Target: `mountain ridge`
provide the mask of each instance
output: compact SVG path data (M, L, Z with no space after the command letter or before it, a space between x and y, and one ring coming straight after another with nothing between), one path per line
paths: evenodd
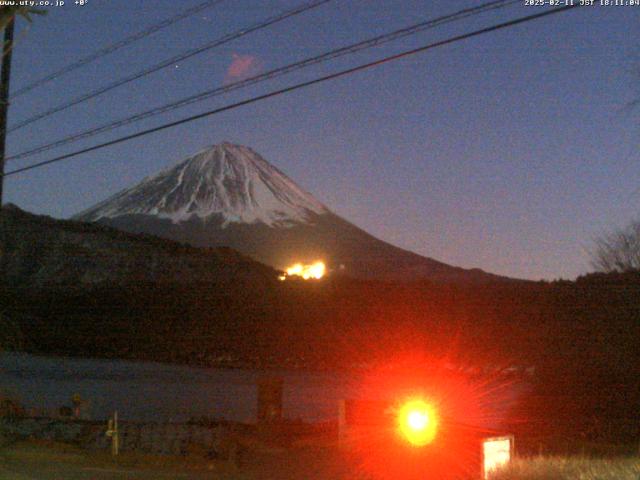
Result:
M294 263L311 263L322 259L332 271L360 278L377 278L395 281L425 279L441 282L488 282L514 280L475 269L456 267L400 248L378 239L336 214L250 148L224 142L198 152L168 169L146 178L137 184L116 194L73 217L80 220L98 222L133 233L147 233L201 247L229 246L277 269L284 269Z

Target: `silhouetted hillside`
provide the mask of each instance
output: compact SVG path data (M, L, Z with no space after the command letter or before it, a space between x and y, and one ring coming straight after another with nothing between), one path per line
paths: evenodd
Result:
M107 284L156 283L172 283L196 280L220 283L236 282L250 278L252 282L268 283L276 280L277 272L228 248L215 248L199 249L148 235L126 233L104 226L74 221L59 220L27 213L10 204L2 209L0 215L0 270L4 285L9 286L37 287L48 288L54 285L72 287L88 287Z
M276 272L228 250L201 250L150 237L128 235L104 227L46 219L10 209L0 219L2 245L0 311L21 329L27 351L48 354L139 359L206 365L325 368L340 369L380 361L417 350L446 357L456 362L481 368L501 366L535 367L533 390L512 414L513 428L532 435L550 431L588 437L633 439L640 436L635 418L640 408L640 274L589 275L574 281L447 285L424 282L407 284L329 276L321 281L276 281Z

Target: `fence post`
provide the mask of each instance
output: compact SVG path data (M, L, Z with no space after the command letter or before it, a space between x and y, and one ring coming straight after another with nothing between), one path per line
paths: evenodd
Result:
M118 420L118 416L117 411L115 411L113 417L108 421L108 425L106 433L107 436L111 437L111 450L113 456L117 456L119 453L119 441Z

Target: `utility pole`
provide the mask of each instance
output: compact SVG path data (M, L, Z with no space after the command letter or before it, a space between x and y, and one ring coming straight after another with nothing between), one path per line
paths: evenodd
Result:
M15 21L15 15L4 28L4 38L2 56L2 62L0 78L0 207L2 207L4 177L5 153L7 126L7 118L9 103L9 88L13 40Z

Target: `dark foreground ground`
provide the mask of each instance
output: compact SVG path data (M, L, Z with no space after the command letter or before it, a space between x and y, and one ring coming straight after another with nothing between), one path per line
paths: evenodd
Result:
M212 461L196 456L181 457L159 456L126 453L115 459L106 453L92 453L61 444L23 442L0 450L0 480L49 480L68 479L72 480L173 479L202 480L207 479L229 480L286 479L316 479L320 480L361 478L344 457L334 448L326 446L301 446L287 449L277 448L263 448L244 453L238 466L226 461Z
M239 466L221 461L212 461L195 456L187 457L176 457L133 454L123 454L116 460L106 453L90 453L70 446L59 444L24 442L0 449L0 480L56 480L60 479L81 480L156 479L280 480L365 480L369 478L356 468L346 455L332 446L299 446L288 448L258 448L246 453ZM491 478L499 480L638 480L640 476L640 457L591 458L587 457L538 456L517 459L508 467Z

